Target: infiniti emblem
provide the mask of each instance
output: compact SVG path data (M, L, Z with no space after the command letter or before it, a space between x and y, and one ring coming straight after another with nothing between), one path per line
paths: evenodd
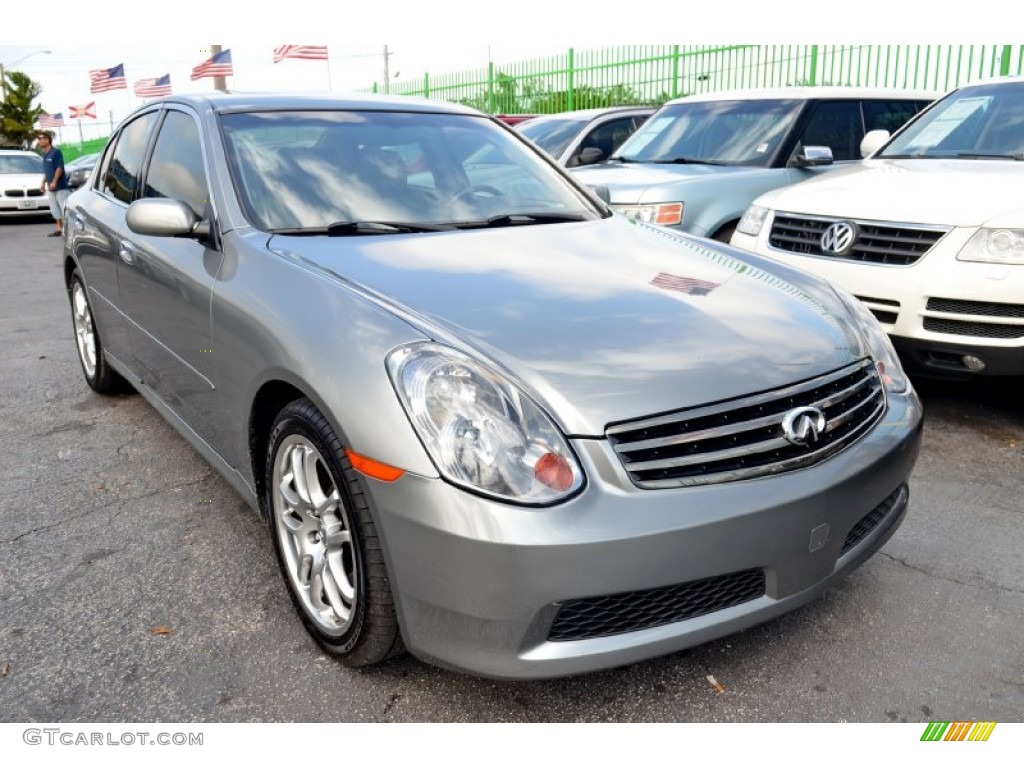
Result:
M823 253L837 256L845 254L852 246L855 240L857 232L854 223L841 221L832 224L826 229L821 237L820 244Z
M800 446L812 446L818 443L825 431L827 424L824 414L820 409L813 407L799 407L787 412L783 420L782 425L784 436L790 443Z

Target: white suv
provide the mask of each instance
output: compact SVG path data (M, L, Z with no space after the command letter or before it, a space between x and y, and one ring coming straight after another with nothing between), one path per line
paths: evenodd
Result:
M864 138L865 161L812 180L769 192L756 199L739 224L731 244L819 274L860 298L883 324L907 365L920 372L948 376L1024 374L1024 78L1005 78L962 87L938 102L890 138L885 132L872 132Z

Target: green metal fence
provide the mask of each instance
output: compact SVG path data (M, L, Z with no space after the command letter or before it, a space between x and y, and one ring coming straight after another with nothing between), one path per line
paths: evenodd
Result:
M549 113L590 107L632 104L656 104L685 95L743 88L765 88L798 85L838 85L887 88L916 88L942 92L981 78L1024 74L1024 45L967 45L955 46L887 45L769 45L704 46L661 45L657 46L624 46L583 51L571 49L558 55L505 64L488 63L478 69L441 75L425 74L421 80L390 83L387 92L463 103L491 113ZM386 89L374 83L373 93Z

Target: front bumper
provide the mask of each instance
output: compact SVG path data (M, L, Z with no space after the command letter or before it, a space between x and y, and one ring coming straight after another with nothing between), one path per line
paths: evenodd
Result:
M589 481L581 495L554 508L534 509L509 506L469 494L442 481L409 475L389 484L366 480L383 539L405 644L412 653L440 665L498 678L547 678L618 666L678 651L768 620L810 601L876 551L900 525L908 503L905 484L918 454L922 411L915 393L890 397L889 411L872 431L843 452L815 466L775 476L727 484L654 491L633 487L605 440L574 440ZM735 605L670 623L580 639L550 639L551 628L565 601L622 594L638 591L657 596L665 588L751 570L763 572L764 593ZM881 506L883 515L864 531L864 518Z
M11 198L5 197L0 197L0 216L12 216L50 213L50 205L47 196L40 196L38 197Z

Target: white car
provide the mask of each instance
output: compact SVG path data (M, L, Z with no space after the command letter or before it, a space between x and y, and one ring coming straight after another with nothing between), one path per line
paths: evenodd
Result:
M950 93L890 138L884 131L868 133L861 148L869 159L821 177L767 193L757 198L745 214L730 242L734 245L816 273L860 298L888 331L905 364L919 372L939 376L1024 375L1024 155L1024 77L970 84Z
M50 208L48 199L45 193L41 191L44 169L41 157L34 152L17 150L0 150L0 215L21 215L39 213L49 213Z

